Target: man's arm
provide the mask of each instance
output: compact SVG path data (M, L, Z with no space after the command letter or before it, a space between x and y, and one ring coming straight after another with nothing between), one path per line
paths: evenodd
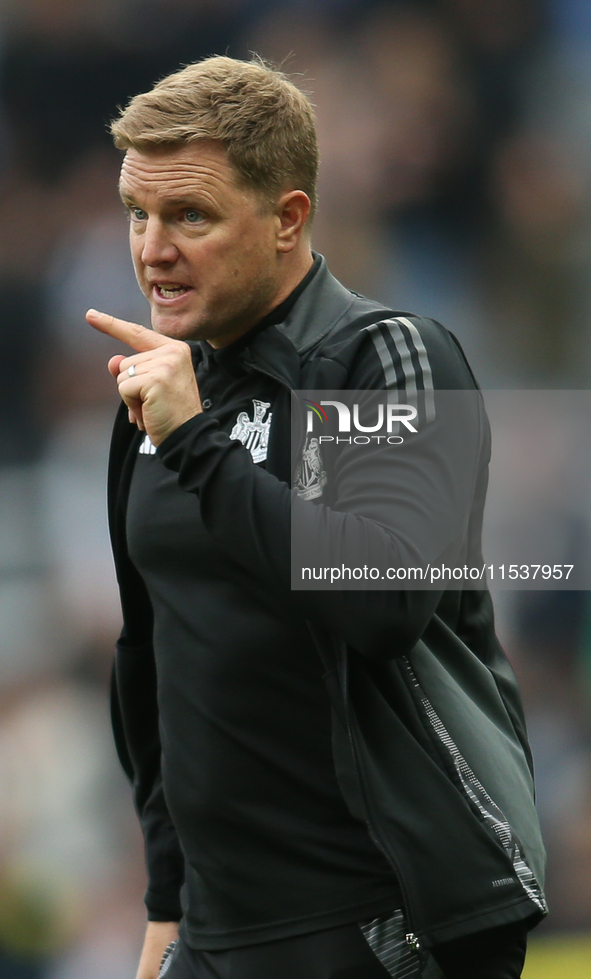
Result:
M213 538L253 575L284 599L288 596L306 616L369 656L394 655L408 651L418 640L436 608L441 592L410 589L403 591L291 591L290 559L292 514L302 540L310 542L310 553L337 555L348 563L363 564L363 556L371 553L383 568L408 566L450 557L464 533L477 471L479 424L471 432L473 445L454 443L462 456L474 457L470 481L465 479L466 466L455 466L443 440L431 437L425 466L408 459L389 472L383 471L384 486L371 486L371 495L395 501L383 519L369 499L350 511L311 504L298 498L286 484L253 464L247 449L220 431L215 419L202 415L188 345L102 314L88 312L89 322L139 351L130 358L114 357L108 366L118 382L120 394L140 427L145 427L167 467L179 473L179 486L199 496L202 518ZM341 490L344 496L365 477L351 464L343 470Z
M181 917L180 890L184 880L184 859L175 829L167 807L162 784L159 721L156 691L156 671L151 644L131 647L123 634L118 643L112 679L111 698L111 718L116 747L123 769L132 783L135 805L143 832L148 883L145 899L149 920L156 922L179 921Z
M291 591L291 553L308 566L373 566L380 569L420 567L443 562L453 565L461 554L476 477L476 462L467 479L465 458L477 458L478 426L472 427L472 445L468 439L454 442L457 458L449 457L448 442L437 430L424 437L425 447L411 448L404 454L395 449L386 465L378 452L370 471L364 446L343 452L343 461L331 469L331 477L338 482L331 506L302 500L287 485L253 464L248 450L219 430L215 419L202 415L185 423L162 443L158 452L166 466L179 474L180 487L199 496L202 520L214 540L282 602L288 599L309 619L369 657L387 658L408 652L422 635L441 598L442 590L407 587L399 590L346 590Z
M153 612L145 584L127 554L125 515L120 503L133 467L133 429L128 423L123 403L115 421L109 465L109 524L121 601L124 625L117 644L111 680L111 720L116 749L123 769L132 785L134 801L144 836L148 884L145 899L149 920L158 922L179 921L181 917L180 892L184 879L184 859L163 791L156 668L152 643Z

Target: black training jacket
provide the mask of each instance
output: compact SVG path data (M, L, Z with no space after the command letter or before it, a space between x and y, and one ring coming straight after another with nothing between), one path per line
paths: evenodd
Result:
M352 814L365 820L371 836L395 869L403 891L412 945L426 947L484 929L526 919L533 925L547 912L542 890L544 854L534 802L532 767L521 703L513 672L495 636L492 604L487 589L292 591L290 567L291 519L300 543L362 566L364 553L382 554L389 567L443 560L460 565L478 555L490 446L488 425L474 379L456 338L434 321L386 309L343 288L323 263L281 323L251 334L240 351L245 368L274 378L282 391L273 407L266 471L254 464L250 452L204 412L181 426L157 449L165 465L178 473L180 487L199 496L202 520L210 534L249 574L258 576L281 601L294 603L308 623L323 662L333 709L333 753L338 781ZM149 880L146 902L151 920L179 920L183 857L162 791L151 606L144 584L126 553L125 509L139 436L122 405L115 424L109 470L109 518L124 620L113 671L112 714L118 755L131 781L145 838ZM474 390L474 409L460 440L432 439L419 472L400 464L380 492L395 501L385 509L358 489L366 477L352 455L327 465L326 486L305 498L301 477L302 451L307 447L305 413L293 391L395 389L401 403L443 391ZM290 446L291 415L296 423L296 438ZM408 527L416 527L416 539L409 539Z

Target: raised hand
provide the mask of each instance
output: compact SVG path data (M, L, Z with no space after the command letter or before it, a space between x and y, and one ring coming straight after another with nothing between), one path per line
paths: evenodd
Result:
M119 393L129 410L130 421L147 433L153 444L157 446L183 423L201 412L202 407L188 344L183 341L169 338L136 324L125 321L90 308L85 315L89 324L98 330L132 347L137 352L128 358L118 354L109 360L108 369L117 382Z

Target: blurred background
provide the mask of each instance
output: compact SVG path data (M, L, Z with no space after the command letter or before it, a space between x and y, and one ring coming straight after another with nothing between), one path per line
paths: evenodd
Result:
M458 335L484 388L589 388L591 365L591 3L580 0L101 0L0 0L0 979L131 979L144 926L142 851L129 793L111 746L107 699L108 676L119 617L104 515L104 476L110 427L117 400L105 363L114 345L85 325L84 312L90 305L147 325L147 308L137 288L128 256L126 225L116 191L119 161L106 130L119 105L180 65L214 53L246 58L252 50L285 66L317 105L322 161L315 245L345 284L395 307L435 317ZM522 684L537 768L539 806L549 853L548 896L552 913L532 942L527 979L571 979L591 973L591 603L587 592L527 592L498 595L499 630ZM517 448L518 465L543 466L550 450L543 439ZM563 471L556 485L568 487L571 473ZM582 541L573 527L573 554Z

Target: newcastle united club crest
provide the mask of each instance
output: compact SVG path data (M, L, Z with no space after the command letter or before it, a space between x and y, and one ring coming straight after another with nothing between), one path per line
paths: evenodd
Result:
M271 404L253 398L253 416L251 420L245 410L238 414L236 423L229 435L230 439L237 439L249 450L255 463L266 461L270 424L273 413L269 413L265 420L265 415Z
M297 465L294 476L297 494L306 501L322 496L323 489L327 482L327 474L323 467L323 463L318 438L307 436L303 450L301 463Z

